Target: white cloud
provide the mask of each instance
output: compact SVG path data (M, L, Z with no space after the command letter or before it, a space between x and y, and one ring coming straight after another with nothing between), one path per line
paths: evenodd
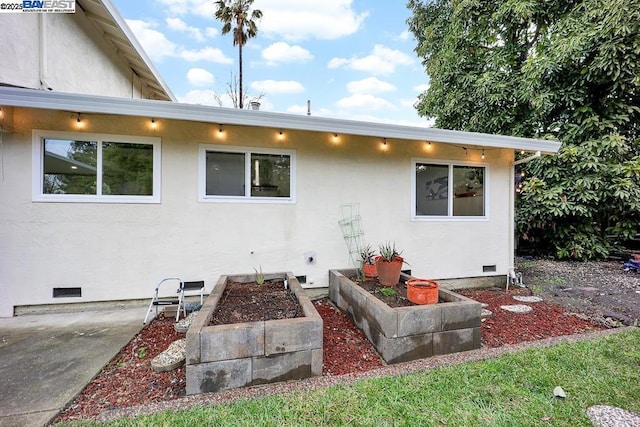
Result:
M258 29L269 35L291 41L302 40L312 38L327 40L333 40L353 34L359 30L368 13L364 12L358 13L352 8L353 0L308 0L293 2L289 0L255 0L254 7L264 12Z
M269 36L291 41L313 38L327 40L331 40L350 35L359 30L368 15L366 11L358 13L352 7L353 0L308 0L293 2L289 0L255 0L253 8L263 11L263 17L258 25L259 33L264 33ZM210 0L157 0L164 7L166 13L172 16L178 16L193 15L210 19L214 19L216 8L214 1Z
M275 42L262 51L262 57L266 60L268 65L276 65L280 63L293 62L306 62L313 59L313 55L307 50L297 45L290 45L284 42Z
M182 19L178 18L166 18L166 23L168 28L172 30L183 32L187 33L190 37L199 42L203 42L205 39L201 31L197 28L192 26L188 26Z
M158 2L166 7L167 12L172 15L183 16L189 14L208 18L212 19L214 16L216 8L214 2L210 0L158 0Z
M191 90L183 96L178 96L178 101L182 103L197 104L215 106L220 106L216 100L214 90Z
M412 35L411 34L408 30L403 30L398 37L400 40L405 41L409 40Z
M430 87L430 83L424 83L426 84L422 84L414 86L413 89L421 93L427 91Z
M145 51L153 61L161 62L165 58L181 58L189 62L206 61L223 64L229 64L233 63L233 59L225 56L221 49L208 47L198 50L191 50L171 42L163 33L153 28L158 27L156 23L138 20L126 20L127 25L129 26Z
M414 108L415 103L417 102L417 98L410 99L404 98L399 100L400 105L407 108Z
M304 86L300 83L296 81L284 81L266 80L261 81L255 81L251 83L251 88L257 91L266 93L271 94L288 94L304 92Z
M206 47L199 50L189 50L182 48L179 53L179 57L189 62L206 61L222 64L229 64L233 63L233 59L226 57L222 50L215 48L210 47Z
M293 2L289 0L256 0L251 8L261 10L264 16L258 23L258 36L276 37L290 41L312 38L328 40L335 39L355 33L361 26L368 12L356 13L351 6L353 0L308 0L297 2ZM166 14L173 16L186 16L191 15L204 18L221 26L220 22L215 19L215 12L217 8L213 0L158 0L159 4L163 6ZM208 38L220 36L220 28L208 27L204 31L204 35ZM260 49L259 45L254 39L245 47L251 49ZM310 60L314 57L306 51Z
M205 29L205 33L206 37L211 38L217 37L219 35L219 31L217 28L213 27L208 27Z
M164 34L152 28L157 25L146 21L138 20L126 20L127 24L133 32L135 36L149 57L154 61L160 62L166 57L174 56L177 48L175 44L167 39Z
M328 68L338 68L344 66L352 70L368 72L375 75L388 75L394 73L398 65L412 65L414 62L413 58L399 50L389 48L383 45L377 44L370 55L358 58L356 57L348 59L344 58L334 58L329 61Z
M350 62L348 59L335 57L330 60L328 64L328 68L338 68L349 63Z
M190 85L200 87L210 86L214 83L215 79L213 74L206 70L201 68L191 68L187 73L186 77Z
M370 77L357 81L352 81L347 84L347 89L349 93L356 94L366 94L396 91L396 86L392 84L378 79L374 77Z
M340 108L351 109L374 110L389 109L395 109L396 107L385 99L366 94L354 94L352 96L340 99L335 105Z

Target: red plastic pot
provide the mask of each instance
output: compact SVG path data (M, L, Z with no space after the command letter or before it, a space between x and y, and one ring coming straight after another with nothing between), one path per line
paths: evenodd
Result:
M413 303L422 305L429 304L434 304L438 302L439 286L438 282L432 280L422 279L409 279L407 282L407 298Z

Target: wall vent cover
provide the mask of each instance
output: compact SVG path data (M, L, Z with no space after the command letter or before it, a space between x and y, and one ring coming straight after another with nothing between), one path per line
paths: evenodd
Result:
M77 297L81 297L81 287L65 287L63 288L53 288L53 298L62 298Z
M497 271L496 266L497 265L484 265L483 268L483 272L495 272Z

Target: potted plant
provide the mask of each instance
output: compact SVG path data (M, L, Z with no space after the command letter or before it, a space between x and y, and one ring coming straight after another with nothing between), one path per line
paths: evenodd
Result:
M375 262L378 273L378 281L384 286L394 287L398 284L402 267L404 260L396 249L394 244L388 242L385 244L380 244L379 249L380 255L375 257Z
M364 277L373 278L378 276L378 274L375 262L375 252L371 246L372 245L367 244L360 252L363 273Z

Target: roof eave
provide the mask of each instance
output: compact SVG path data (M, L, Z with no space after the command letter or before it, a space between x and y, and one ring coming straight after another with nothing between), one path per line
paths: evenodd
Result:
M176 98L152 62L123 18L110 0L98 0L102 5L113 21L114 25L120 30L140 58L148 72L152 75L157 87L153 88L157 90L159 87L168 101L177 102Z
M278 129L322 132L366 136L391 139L404 139L492 148L503 148L551 154L557 152L561 144L556 141L534 139L411 126L407 126L300 115L217 107L152 100L106 97L1 87L0 92L0 105L68 111L83 113L106 114L180 120L229 125L262 127Z

